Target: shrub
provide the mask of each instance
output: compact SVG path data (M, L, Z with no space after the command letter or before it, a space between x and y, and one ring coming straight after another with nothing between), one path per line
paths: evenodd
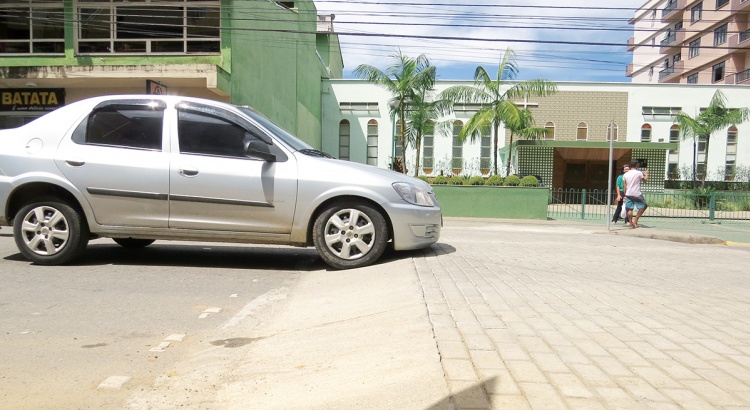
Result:
M432 184L437 185L447 185L448 183L448 178L445 177L445 176L439 175L441 176L437 176L433 179Z
M419 175L417 178L423 181L428 182L429 182L429 178L423 175Z
M499 186L503 185L504 181L503 177L499 175L492 175L485 181L485 185L494 186Z
M510 186L517 186L521 184L521 179L516 175L511 175L505 178L505 185Z
M468 181L468 185L472 185L475 186L480 185L484 185L484 178L480 176L474 176L476 177L471 177Z
M529 187L535 187L539 186L539 182L537 178L534 176L530 175L522 178L520 182L520 186Z
M448 180L448 183L451 185L464 185L464 183L465 179L460 177L454 176Z

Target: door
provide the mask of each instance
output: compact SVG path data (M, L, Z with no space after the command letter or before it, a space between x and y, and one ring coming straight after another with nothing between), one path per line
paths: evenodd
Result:
M93 209L96 222L101 225L143 227L168 227L169 155L163 152L164 116L165 104L148 100L120 100L105 102L96 107L78 126L71 137L63 140L56 154L55 163L65 177L81 191Z
M261 131L235 114L219 108L192 104L178 106L176 148L172 157L169 207L170 211L170 228L284 234L290 233L295 210L297 190L297 175L296 162L292 156L287 156L276 146L266 144L257 136ZM262 147L276 153L277 160L272 162L244 156L247 145Z

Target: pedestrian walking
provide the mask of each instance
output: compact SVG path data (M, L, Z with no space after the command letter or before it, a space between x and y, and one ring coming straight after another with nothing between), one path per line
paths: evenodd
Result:
M632 160L630 163L630 170L623 175L623 181L626 199L625 204L630 227L637 228L639 219L647 208L648 206L641 190L641 182L648 182L648 171L644 166L644 171L639 170L640 165L638 160ZM636 215L633 217L633 210L634 206L638 208Z
M623 180L623 175L631 169L627 164L623 166L621 173L617 178L615 187L617 196L616 195L617 206L612 220L612 224L616 224L621 217L622 212L625 199L625 194ZM628 224L629 220L626 213L624 219L626 224Z

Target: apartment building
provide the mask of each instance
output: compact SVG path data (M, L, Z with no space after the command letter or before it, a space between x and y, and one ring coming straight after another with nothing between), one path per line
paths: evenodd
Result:
M320 78L342 78L343 62L337 37L333 31L332 16L318 16L312 0L285 1L207 0L4 0L0 5L0 129L18 126L64 104L92 96L112 94L155 93L201 97L254 107L279 124L313 145L320 146L321 101Z
M649 0L639 8L630 22L634 27L634 35L628 42L628 50L632 52L632 63L626 68L626 75L636 83L677 83L730 85L735 84L750 84L750 0Z

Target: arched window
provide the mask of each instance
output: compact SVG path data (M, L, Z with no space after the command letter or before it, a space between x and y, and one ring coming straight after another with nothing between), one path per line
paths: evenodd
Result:
M379 165L378 164L378 122L373 119L368 122L367 129L367 164L375 166Z
M463 165L463 143L459 139L459 134L463 126L463 122L459 121L455 121L453 125L452 148L452 166L454 173L462 171Z
M618 141L618 130L619 128L615 122L614 127L613 129L613 123L611 123L607 126L607 130L606 141L610 141L610 137L611 135L614 141Z
M349 160L350 156L350 135L351 129L349 120L342 120L339 125L339 159L345 160Z
M545 135L544 139L549 140L554 140L555 138L555 124L552 122L547 122L545 125L545 130L546 128L547 132Z
M651 142L652 132L652 127L648 124L644 124L641 128L641 142Z
M577 140L587 140L588 138L588 127L586 123L581 121L578 125L577 130Z
M670 127L669 142L671 143L675 143L680 141L679 128L679 126L675 124Z

